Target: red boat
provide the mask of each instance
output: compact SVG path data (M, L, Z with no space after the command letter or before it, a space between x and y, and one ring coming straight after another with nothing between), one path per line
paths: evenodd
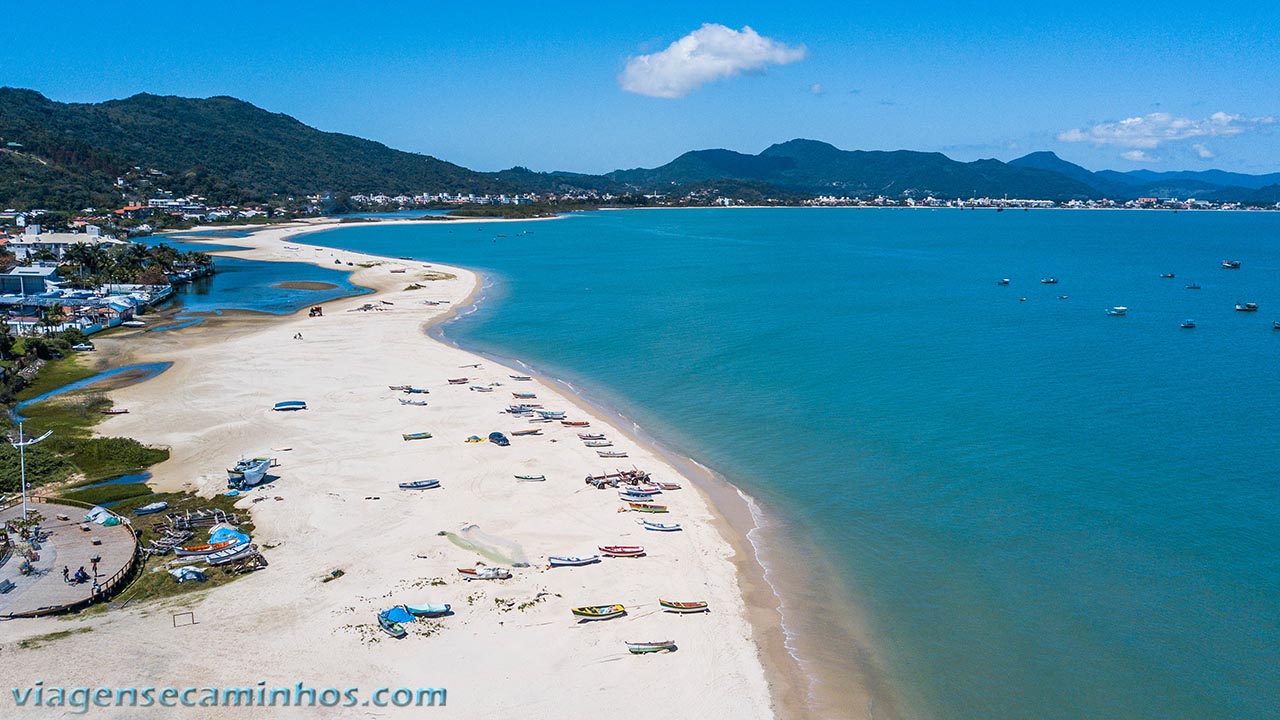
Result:
M587 421L574 421L562 420L561 422L563 426L578 427L587 427L591 424Z
M128 414L129 411L126 409L117 409L114 408L110 409L101 410L101 414L108 415L117 415Z
M599 546L598 549L601 554L610 557L637 557L645 554L644 548L640 546Z

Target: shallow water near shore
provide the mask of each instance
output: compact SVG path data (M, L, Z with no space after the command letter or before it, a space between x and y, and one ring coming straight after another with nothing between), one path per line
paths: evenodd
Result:
M910 716L946 718L1064 718L1265 717L1280 705L1274 670L1280 663L1280 490L1273 464L1280 399L1272 390L1280 339L1270 322L1280 316L1280 213L1034 212L779 209L601 212L538 224L347 227L310 238L326 246L475 267L495 279L485 302L449 326L450 337L488 352L521 359L617 409L666 444L711 467L753 495L800 553L822 548L814 565L779 567L790 623L810 642L809 665L830 685L830 667L862 652L822 644L822 608L856 605L855 630L867 644L872 689ZM830 567L835 598L815 594L803 575ZM848 717L892 714L877 706L836 708ZM1258 313L1234 312L1241 302L1258 302ZM1127 317L1109 317L1103 309L1129 306ZM1224 259L1242 259L1241 270L1221 270Z

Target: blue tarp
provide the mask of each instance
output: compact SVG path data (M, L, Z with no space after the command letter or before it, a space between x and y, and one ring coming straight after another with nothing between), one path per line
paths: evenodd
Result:
M401 623L414 621L415 617L401 606L396 606L392 608L384 611L380 615L393 622Z
M247 543L250 539L249 536L232 528L223 526L214 529L210 532L209 541L210 544L215 544L229 540L234 540L239 544Z

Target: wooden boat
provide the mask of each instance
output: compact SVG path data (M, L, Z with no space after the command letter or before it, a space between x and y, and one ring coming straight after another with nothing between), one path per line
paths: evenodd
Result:
M495 431L490 433L488 437L489 442L493 443L502 447L509 446L510 442L503 433Z
M613 446L611 442L607 440L592 440L588 441L584 441L584 446L592 448L609 447Z
M175 555L180 556L191 556L206 555L235 546L241 543L237 540L227 540L222 542L216 543L174 548Z
M642 525L646 530L664 532L682 531L681 525L677 523L666 524L647 521L642 521Z
M1223 269L1239 269L1241 266L1241 261L1235 260L1224 260L1221 264Z
M403 483L399 483L398 488L406 490L415 490L432 489L440 487L440 481L437 479L428 479Z
M641 546L628 546L613 545L609 546L599 546L598 551L603 555L607 557L638 557L644 555L646 550Z
M481 392L493 392L493 387L474 385L470 387L470 391Z
M633 654L644 654L668 651L675 651L677 647L674 641L668 640L660 641L640 642L624 641L628 647L628 651Z
M685 602L671 601L659 599L659 602L664 611L678 613L686 613L709 612L709 604L703 601Z
M638 484L626 489L628 491L637 494L641 494L649 496L659 494L661 493L661 489L653 485L638 485Z
M514 398L519 399L536 399L537 397L536 393L517 393L513 392L512 394Z
M1258 310L1258 306L1256 303L1248 302L1250 303L1238 304L1235 305L1235 310L1241 312L1255 312Z
M216 566L233 562L248 557L257 553L258 551L256 546L246 542L204 556L204 561L210 565Z
M1181 328L1186 329L1194 329L1196 326L1195 320L1188 319L1183 321L1180 325Z
M307 409L307 403L304 401L296 400L294 401L284 401L276 403L273 407L273 411L294 411Z
M530 418L529 421L531 423L549 423L553 421L547 418Z
M548 556L549 567L582 566L600 562L600 555L593 555L586 557L558 556Z
M519 375L509 375L509 378L516 381L530 381L533 379L529 376Z
M605 620L620 617L626 614L625 606L618 604L613 604L602 606L589 606L572 608L571 611L574 616L588 620Z
M577 435L580 440L588 441L593 440L605 440L606 436L602 434L594 433L580 433Z
M625 458L629 455L624 451L609 451L597 450L598 456L604 458Z
M396 639L404 638L408 633L401 623L395 622L386 617L385 613L379 613L377 617L380 628L389 635Z
M401 390L406 391L408 390L413 386L409 385L389 385L389 390Z
M164 501L158 501L139 507L134 510L134 515L145 515L163 511L168 508L168 503Z
M546 481L545 475L514 475L515 479L526 482L541 482Z
M420 399L416 399L400 398L399 401L400 404L408 406L428 406L428 401Z
M399 269L392 269L391 268L390 273L397 274L402 274L407 272L407 269L401 268L397 268Z
M120 415L129 413L129 409L118 408L113 408L100 411L103 415Z
M528 429L513 431L509 434L513 436L530 436L541 435L542 431L540 428L534 428L532 429Z
M678 490L682 488L678 483L670 482L655 482L656 486L665 491L669 491Z
M448 379L447 382L454 385L463 385L469 383L469 378L462 378Z
M429 393L429 389L406 386L402 388L403 392L407 394L425 394Z
M628 504L632 511L651 513L665 513L669 511L667 506L653 503L629 501Z
M457 568L458 572L463 575L466 580L481 579L487 580L500 579L509 579L511 576L511 572L505 568L495 567L483 567L481 568Z
M400 606L405 611L416 617L438 617L451 614L451 605L446 603L444 604L435 604L413 605L404 604Z
M577 421L561 420L561 424L565 426L572 427L587 427L591 424L587 421Z

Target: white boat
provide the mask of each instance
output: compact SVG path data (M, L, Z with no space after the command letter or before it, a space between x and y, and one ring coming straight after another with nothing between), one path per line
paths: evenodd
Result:
M668 524L653 522L645 520L640 522L646 530L665 532L681 531L682 529L681 525L677 523L672 523Z
M598 456L604 458L625 458L629 456L624 452L597 450Z
M517 381L531 381L532 377L528 376L518 375L509 375L510 379Z
M168 503L164 501L158 501L139 507L134 510L134 515L142 515L160 512L168 508Z
M548 561L551 567L579 566L583 566L595 563L600 561L600 555L593 555L585 557L555 556L549 556Z
M136 320L130 320L128 321L124 321L120 323L123 327L137 328L141 328L147 326L144 322Z
M258 485L265 479L267 471L271 466L273 462L272 458L261 457L259 458L242 458L233 467L228 469L228 487L236 489L248 488Z
M219 565L229 563L249 556L257 552L257 547L249 543L245 543L234 546L208 554L203 557L204 561L210 565Z
M474 385L469 387L471 391L482 392L493 392L493 387L483 386Z
M1180 327L1184 329L1192 329L1196 327L1195 321L1191 319L1187 319L1181 323Z
M590 441L585 441L584 444L587 447L595 448L608 447L613 446L611 442L607 440L592 440Z
M405 398L400 398L399 401L400 404L410 406L424 406L428 405L428 401L424 400L409 399Z
M1112 316L1123 316L1127 314L1127 307L1123 306L1115 306L1105 310L1106 314Z

